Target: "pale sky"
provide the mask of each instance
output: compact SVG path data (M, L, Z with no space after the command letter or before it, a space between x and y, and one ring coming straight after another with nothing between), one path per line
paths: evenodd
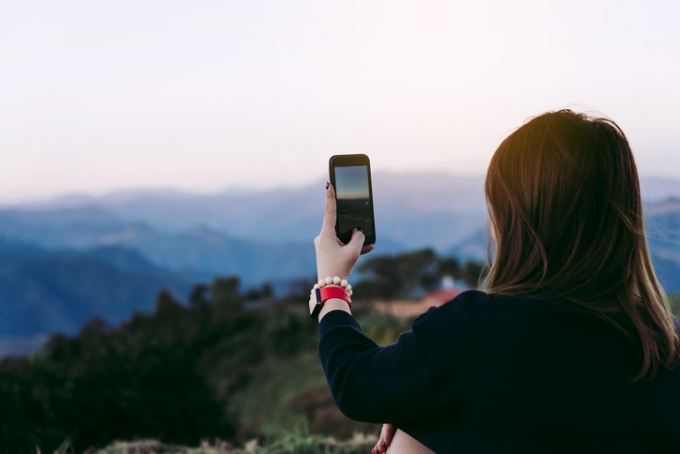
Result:
M482 175L497 144L530 116L565 107L602 112L617 121L631 140L641 175L680 176L680 1L424 1L202 1L94 1L28 2L0 1L0 201L16 201L74 193L99 194L119 189L168 187L207 193L234 186L264 188L304 184L324 177L332 154L367 153L375 170L430 170Z

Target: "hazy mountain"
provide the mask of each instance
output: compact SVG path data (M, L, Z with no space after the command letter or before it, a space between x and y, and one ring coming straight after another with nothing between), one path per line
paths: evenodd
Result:
M167 232L182 232L199 225L231 237L270 242L291 241L306 243L318 233L322 217L324 201L324 181L320 180L316 183L300 187L286 187L268 191L248 190L231 190L212 195L199 195L167 190L125 191L99 197L77 196L62 197L48 202L25 204L16 208L33 211L53 211L59 209L91 209L87 216L108 214L119 221L145 224L158 231ZM373 176L373 187L378 249L386 252L432 245L443 251L459 243L482 227L487 217L483 191L484 176L459 176L443 173L413 173L399 174L376 172ZM656 203L673 196L680 197L680 180L655 177L642 178L642 193L646 204Z
M106 245L120 245L137 250L155 265L183 272L189 270L201 275L240 273L247 281L284 278L309 273L314 267L311 240L317 235L321 222L325 195L323 180L311 185L266 191L234 190L207 196L171 191L127 191L100 197L74 196L64 197L48 202L29 204L0 212L0 236L17 239L55 249L66 247L79 248ZM452 251L464 257L486 257L486 239L483 234L487 221L482 176L457 176L441 173L422 173L396 174L377 172L373 176L378 254L431 246L442 252ZM641 180L648 221L656 216L660 199L674 194L680 197L680 181L651 177ZM652 234L650 241L657 247Z
M652 259L659 279L665 290L670 293L680 293L680 198L671 198L657 203L648 203L645 212L645 226ZM465 239L455 246L449 249L447 253L464 258L469 258L486 261L488 248L488 237L486 229L479 229L476 233Z
M644 201L652 204L664 201L670 198L680 198L680 180L661 177L650 176L641 178L641 194Z
M45 211L28 211L10 210L0 211L0 237L35 245L53 250L68 249L83 249L106 246L119 246L138 252L149 262L155 266L192 276L197 279L209 279L216 275L239 275L248 283L313 275L315 268L313 245L311 238L303 244L289 241L270 242L235 239L205 227L195 227L183 232L160 232L143 223L121 221L110 215L94 208L80 208Z
M208 196L202 196L169 191L123 192L97 198L70 196L39 204L30 204L19 207L22 211L88 210L103 211L121 221L142 223L162 232L181 232L199 225L232 237L271 242L287 241L308 242L318 233L321 224L325 200L324 181L310 185L265 191L230 191ZM442 248L455 244L481 226L485 216L481 177L464 177L445 174L419 173L400 175L378 172L373 177L374 200L378 246L385 252L429 245Z
M94 316L102 316L108 321L115 324L127 318L135 310L149 311L153 308L158 291L165 288L182 297L187 296L192 283L184 277L172 272L155 267L136 252L116 247L112 247L82 251L64 251L54 252L40 249L32 245L2 240L0 246L0 336L5 337L31 336L54 332L75 333L84 321Z
M662 202L648 207L646 214L646 231L650 247L653 252L662 257L680 262L680 198L672 198Z
M289 279L313 276L315 266L312 240L320 228L324 202L324 183L320 181L312 185L268 191L229 191L209 197L170 191L125 192L97 198L73 196L39 204L29 204L0 211L0 354L34 347L44 340L44 333L55 331L74 332L86 318L100 314L113 324L129 316L131 311L152 309L158 289L167 287L183 298L193 283L220 275L240 275L247 286L270 280L284 288ZM378 244L375 253L388 253L428 246L467 259L486 260L488 242L482 177L459 177L443 174L397 174L378 173L373 176ZM644 181L646 226L655 266L662 284L670 292L680 292L680 182L657 178Z

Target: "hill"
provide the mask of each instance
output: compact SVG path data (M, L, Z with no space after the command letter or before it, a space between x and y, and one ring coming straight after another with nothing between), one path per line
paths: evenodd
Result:
M105 247L82 251L48 251L32 245L4 239L0 243L0 345L0 353L21 354L22 339L54 332L74 334L87 319L104 314L109 322L116 324L127 318L133 311L151 311L157 294L160 289L168 289L180 295L187 295L191 287L191 282L182 276L152 265L137 252L119 247Z
M59 209L40 211L31 211L15 209L0 211L0 237L21 244L34 245L52 251L67 249L82 250L112 246L116 246L135 251L155 266L185 275L191 280L210 279L215 275L240 274L246 283L257 283L267 280L278 280L313 275L315 267L313 245L310 237L303 243L288 241L272 241L237 239L205 227L197 226L181 232L160 231L142 222L123 221L100 208L85 208Z

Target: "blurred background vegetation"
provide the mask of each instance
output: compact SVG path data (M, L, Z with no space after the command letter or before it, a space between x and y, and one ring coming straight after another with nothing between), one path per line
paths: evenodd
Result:
M103 449L107 452L123 452L132 446L113 442L142 439L159 449L184 449L177 446L198 447L203 440L205 449L230 449L251 442L275 452L293 452L285 449L320 449L333 452L350 452L370 443L379 432L377 425L354 422L344 417L336 407L329 392L317 355L317 323L308 317L307 300L313 280L293 282L288 297L274 298L270 284L242 291L238 277L233 276L194 286L185 304L166 291L159 292L153 313L137 313L116 328L99 318L90 319L75 336L53 335L39 352L23 357L8 357L0 362L0 435L3 453L34 452L81 452ZM400 333L410 330L411 317L397 317L375 309L374 301L397 298L418 303L422 294L436 287L444 275L474 285L480 278L483 267L476 263L459 264L454 257L438 257L431 249L390 256L376 256L362 264L364 279L356 285L354 313L366 334L384 346L395 341Z
M194 286L186 303L179 302L168 290L159 292L153 312L136 314L116 328L97 317L88 321L75 336L53 335L39 352L23 357L7 357L0 362L0 453L29 452L91 453L166 452L199 453L367 452L374 445L380 426L347 420L334 405L317 356L317 323L308 317L307 300L313 279L292 282L288 296L275 298L270 284L242 291L239 278L233 276ZM413 316L399 317L379 309L379 302L396 300L418 304L429 290L437 288L442 277L473 288L484 277L485 267L477 262L460 263L453 257L438 257L430 248L391 256L375 256L361 264L362 280L356 284L353 312L364 332L382 346L396 341L401 332L409 331ZM680 295L670 296L676 316L680 307Z

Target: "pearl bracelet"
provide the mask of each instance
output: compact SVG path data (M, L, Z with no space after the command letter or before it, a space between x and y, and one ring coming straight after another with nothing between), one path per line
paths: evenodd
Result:
M327 277L324 279L320 279L314 286L311 292L313 293L315 289L322 288L327 285L338 285L345 289L351 297L352 293L352 287L346 280L336 276L334 277Z

